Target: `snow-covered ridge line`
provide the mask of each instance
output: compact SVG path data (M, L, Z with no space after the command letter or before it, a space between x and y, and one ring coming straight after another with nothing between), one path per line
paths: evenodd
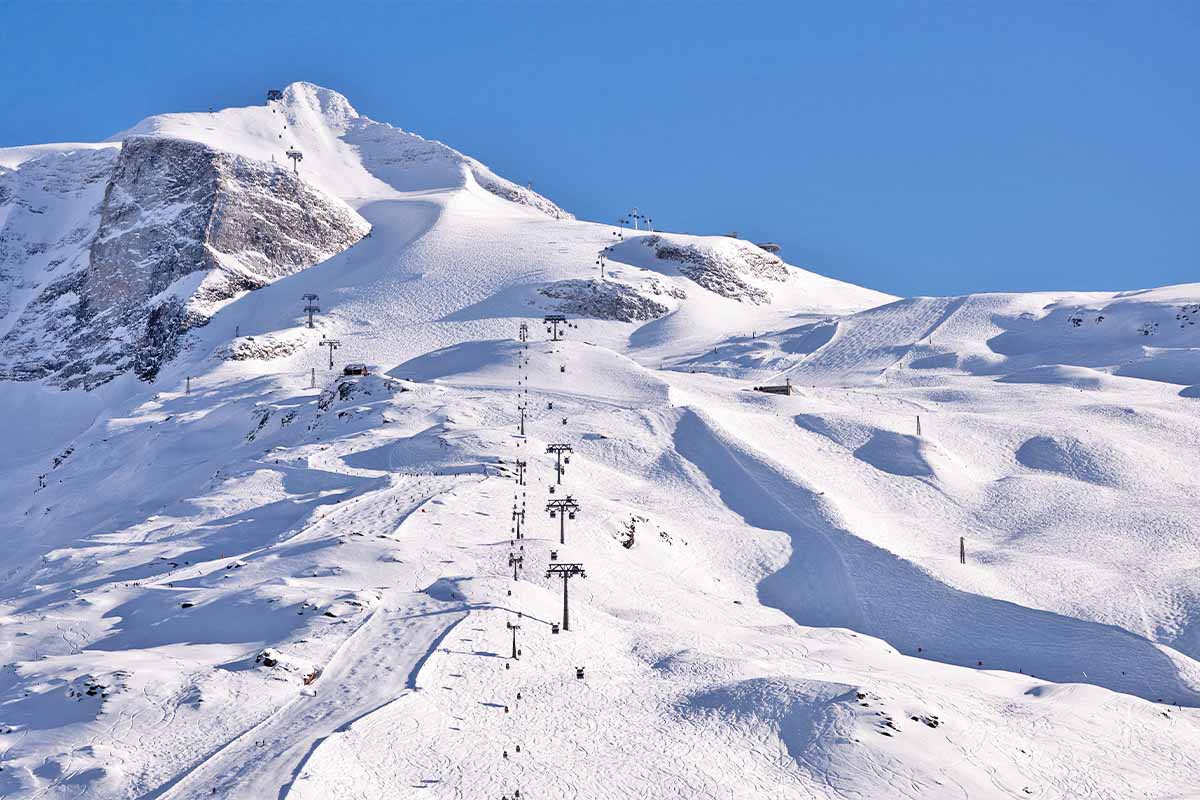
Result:
M464 190L472 183L500 198L525 206L557 219L573 219L572 215L531 189L501 177L475 159L439 141L426 138L360 114L343 94L306 82L294 82L282 90L282 97L265 105L226 109L212 113L195 112L154 115L112 138L119 139L136 134L165 135L205 142L213 147L259 159L285 163L288 151L297 150L303 154L302 168L308 180L315 181L327 191L349 199L376 193L388 187L400 191Z

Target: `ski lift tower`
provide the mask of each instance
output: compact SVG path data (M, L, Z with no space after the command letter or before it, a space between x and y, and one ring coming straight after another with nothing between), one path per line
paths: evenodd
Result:
M308 314L308 318L307 327L311 329L315 327L313 319L313 314L322 310L316 305L316 301L320 298L317 294L311 293L303 294L303 299L306 304L303 310Z
M339 348L340 344L340 340L330 339L324 339L319 342L319 346L327 346L329 349L329 369L333 369L334 364L333 357L333 351Z
M560 341L559 326L567 324L567 318L562 315L553 314L544 316L544 322L552 328L547 330L552 332L552 337L551 341Z
M298 174L298 163L303 160L303 154L298 150L294 148L289 148L286 152L286 156L294 161L294 174Z
M547 578L557 575L563 578L563 597L564 601L562 630L569 631L568 581L572 577L578 576L583 578L587 577L582 564L576 563L550 563L545 574Z
M514 660L518 660L519 656L516 640L517 632L520 628L520 624L514 623L510 621L506 621L506 626L512 633L512 653L511 658Z
M560 522L560 544L565 545L565 523L566 519L574 519L576 515L581 509L577 502L569 495L562 499L556 499L548 501L546 508L551 518L558 517Z
M639 223L646 223L646 230L652 230L652 219L646 215L639 213L638 207L634 207L624 217L619 220L619 224L626 225L632 224L635 230L640 230Z
M554 443L547 446L546 453L556 455L556 468L557 478L556 483L561 485L561 480L564 469L564 463L569 463L569 454L573 452L572 445L563 443ZM564 453L566 455L564 460Z

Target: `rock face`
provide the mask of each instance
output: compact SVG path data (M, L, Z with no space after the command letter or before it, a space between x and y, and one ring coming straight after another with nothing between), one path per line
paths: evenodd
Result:
M118 147L110 146L61 151L50 151L34 156L13 170L0 166L0 337L11 327L10 313L14 313L40 288L38 281L47 278L56 279L87 264L87 244L96 232L104 190L118 156Z
M354 244L368 232L370 226L343 202L309 187L284 167L218 151L200 143L178 139L140 136L126 139L108 181L85 267L48 284L26 308L18 321L0 341L1 377L22 380L46 378L64 387L92 388L132 369L143 380L153 380L164 362L178 354L186 330L205 323L224 301L329 258Z
M539 290L541 294L549 298L561 301L554 306L556 311L595 318L627 322L646 321L664 316L671 311L669 307L627 284L611 281L573 279L555 282ZM665 294L680 299L686 296L682 291L655 284L649 290L654 294Z
M513 183L496 175L473 159L468 159L469 165L478 184L488 192L511 202L532 207L550 217L557 219L575 219L574 215L567 212L545 197L527 188Z
M788 267L782 260L750 243L734 239L720 242L720 246L681 245L652 234L639 240L646 246L653 248L656 258L674 263L682 274L704 288L729 298L759 304L770 303L770 293L765 289L752 285L746 278L784 282L788 277Z

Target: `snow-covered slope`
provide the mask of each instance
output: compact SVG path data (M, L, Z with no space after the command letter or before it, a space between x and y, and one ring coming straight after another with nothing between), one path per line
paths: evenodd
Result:
M0 797L347 797L748 798L1185 796L1200 779L1200 488L1196 468L1200 285L1120 294L991 295L900 299L811 274L737 239L628 231L581 221L449 147L364 118L337 92L296 83L264 107L151 117L109 143L0 150L0 216L6 336L42 338L24 357L48 359L71 343L66 301L42 308L35 299L70 273L113 278L90 286L119 314L160 302L165 287L207 323L182 327L154 371L117 369L90 392L30 371L0 384L0 531ZM574 562L587 572L570 580L570 630L560 632L564 583L547 570ZM543 314L567 313L566 341L548 341ZM548 444L573 446L560 484ZM366 362L372 375L346 378L328 365L334 363ZM545 504L572 497L574 516L549 518ZM787 378L797 391L784 397L751 390ZM319 295L314 329L303 311L306 294ZM144 191L125 193L131 169ZM288 149L304 153L294 177Z

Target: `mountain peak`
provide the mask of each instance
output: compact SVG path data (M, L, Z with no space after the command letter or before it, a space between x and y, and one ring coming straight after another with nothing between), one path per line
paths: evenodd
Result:
M297 81L288 85L283 91L282 104L291 110L316 114L333 124L345 123L362 117L345 96L334 90L305 81Z

